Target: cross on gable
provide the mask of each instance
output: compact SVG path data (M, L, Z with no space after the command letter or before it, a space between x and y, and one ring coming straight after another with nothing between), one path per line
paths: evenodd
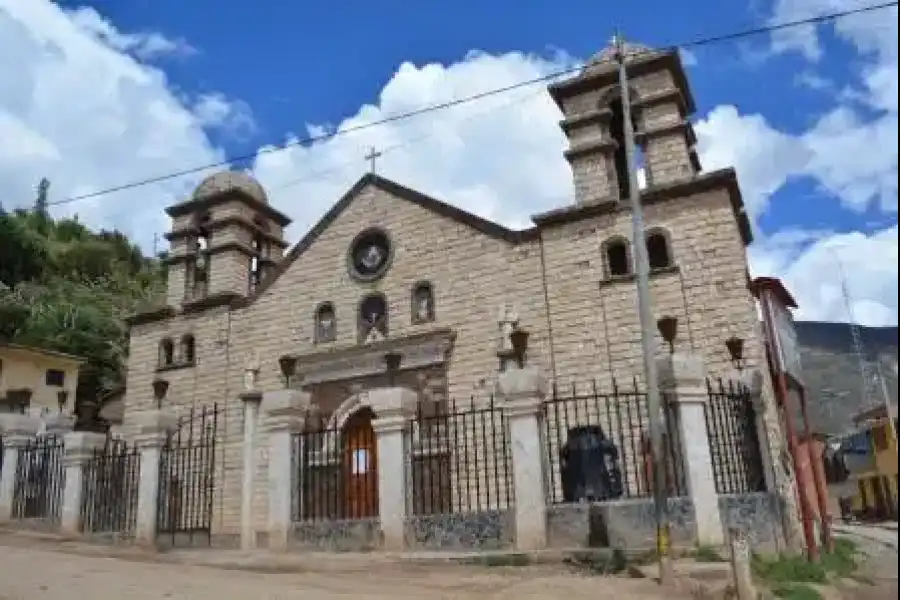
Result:
M381 157L383 153L379 151L377 151L373 145L365 156L365 159L370 162L370 172L373 173L375 172L376 164L376 159Z

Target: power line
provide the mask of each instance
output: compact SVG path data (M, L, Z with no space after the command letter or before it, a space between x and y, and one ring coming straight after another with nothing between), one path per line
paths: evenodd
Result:
M389 116L379 120L289 142L283 145L264 147L251 154L240 155L221 161L132 182L48 203L48 207L63 205L165 181L211 169L251 160L262 154L269 154L284 151L292 147L303 146L345 135L451 108L540 83L544 83L582 70L585 65L579 64L538 77L457 99L434 104L410 111ZM878 11L898 6L898 0L779 23L723 34L698 38L663 48L671 49L696 47L732 41L738 39L795 28L800 26L813 25L834 21L856 15ZM648 53L659 52L651 49Z

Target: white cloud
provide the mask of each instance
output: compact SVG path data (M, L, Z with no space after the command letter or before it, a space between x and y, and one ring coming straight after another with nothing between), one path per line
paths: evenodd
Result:
M222 152L211 144L205 130L246 131L254 122L248 107L214 92L196 97L170 89L163 71L146 63L167 47L161 34L123 32L88 8L65 13L46 0L0 0L0 55L21 57L0 73L0 139L16 139L15 148L0 146L0 176L6 204L31 204L37 180L46 175L52 181L51 199L82 194L222 160ZM296 220L290 235L296 240L367 168L365 154L373 146L384 154L376 163L378 172L486 217L514 226L528 225L528 215L568 203L572 197L571 175L562 154L566 142L557 124L561 115L540 86L301 146L292 144L297 138L350 128L411 110L544 75L574 63L564 52L545 57L516 53L493 56L474 51L455 64L401 65L373 103L336 125L313 121L282 139L288 150L260 153L253 167L275 204ZM890 53L887 38L876 32L874 42L857 29L842 32L856 43L865 62L856 85L834 97L835 107L799 135L778 131L761 115L744 115L734 106L718 106L697 122L702 162L707 169L736 165L750 210L755 217L766 211L772 194L793 178L808 177L847 206L860 209L873 203L897 211L896 66L883 59ZM751 257L755 273L782 275L800 301L804 317L842 318L840 295L822 245L840 242L860 320L877 323L897 321L897 231L895 226L873 235L799 231L761 234ZM161 208L185 195L201 173L58 207L97 227L119 226L149 248L153 234L169 227ZM799 48L815 59L820 49L809 36L780 42L783 52Z
M81 29L112 48L119 51L132 54L143 60L149 60L166 56L188 56L196 53L196 49L184 40L168 38L157 32L131 33L122 33L113 26L111 22L97 13L95 9L88 7L81 7L68 13L72 22Z

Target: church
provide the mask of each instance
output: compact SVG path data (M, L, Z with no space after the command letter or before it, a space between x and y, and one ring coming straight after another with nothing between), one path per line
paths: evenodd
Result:
M452 206L453 198L439 199L374 173L366 174L292 247L283 236L290 219L269 203L265 189L248 174L228 170L205 178L189 199L169 207L168 293L163 306L132 316L123 434L128 435L128 415L156 407L152 382L162 376L169 384L166 401L178 410L217 404L224 409L219 426L214 530L235 532L240 520L243 416L240 397L248 364L258 365L258 385L263 391L284 388L280 358L292 359L294 383L309 391L320 415L334 415L358 390L386 385L385 353L402 357L396 382L432 401L488 397L498 375L498 353L508 346L508 331L520 327L529 333L528 360L559 385L639 379L643 373L630 224L629 183L623 139L624 118L612 48L594 55L579 74L547 88L559 109L575 191L574 203L532 216L533 226L515 231ZM647 184L642 191L654 318L676 317L679 331L672 345L703 355L711 374L725 374L731 367L726 339L744 339L744 358L749 368L766 364L754 298L748 290L747 247L753 237L734 169L702 171L690 118L696 107L678 52L631 47L627 61L637 142L643 155Z

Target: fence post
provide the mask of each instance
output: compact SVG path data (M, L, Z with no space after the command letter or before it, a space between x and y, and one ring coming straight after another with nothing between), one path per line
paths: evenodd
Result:
M64 533L77 534L81 532L82 518L82 507L84 484L85 467L97 449L102 448L106 440L105 434L87 432L68 432L64 438L64 465L63 500L61 520L61 528Z
M140 453L140 476L138 486L137 516L135 529L135 539L138 544L147 545L155 545L157 532L157 521L159 505L160 465L163 447L169 437L177 428L177 416L168 410L152 409L134 415L137 431L135 438L135 444Z
M547 545L546 483L545 479L542 434L543 403L546 393L546 380L538 368L531 366L521 366L510 365L499 376L497 388L505 418L507 419L512 458L516 547L520 550L539 550Z
M696 517L697 541L702 544L719 545L724 544L724 535L713 471L710 444L710 437L705 418L705 408L709 401L709 393L706 380L706 368L702 357L688 352L675 352L667 356L657 359L660 389L667 401L678 404L677 419L679 430L680 445L687 490L693 504Z
M34 439L42 424L40 418L17 414L0 414L0 436L3 442L3 464L0 473L0 524L10 521L12 517L17 468L21 450L26 444Z
M254 520L253 501L255 493L256 456L258 443L257 436L257 423L260 404L262 400L262 391L248 391L240 395L243 406L244 425L243 430L242 465L243 465L241 511L241 549L251 549L256 547L256 533L254 527Z
M302 475L295 467L293 436L303 431L312 396L306 391L290 389L264 392L261 405L264 420L263 427L268 436L268 514L267 523L268 545L270 549L287 550L292 523L292 512L294 493L300 483L299 479Z
M376 440L379 509L379 513L383 547L387 550L403 550L405 546L405 529L408 504L407 485L407 466L408 454L405 442L405 434L408 422L415 410L418 400L418 394L412 390L400 387L375 388L369 392L369 402L377 415L372 424Z

